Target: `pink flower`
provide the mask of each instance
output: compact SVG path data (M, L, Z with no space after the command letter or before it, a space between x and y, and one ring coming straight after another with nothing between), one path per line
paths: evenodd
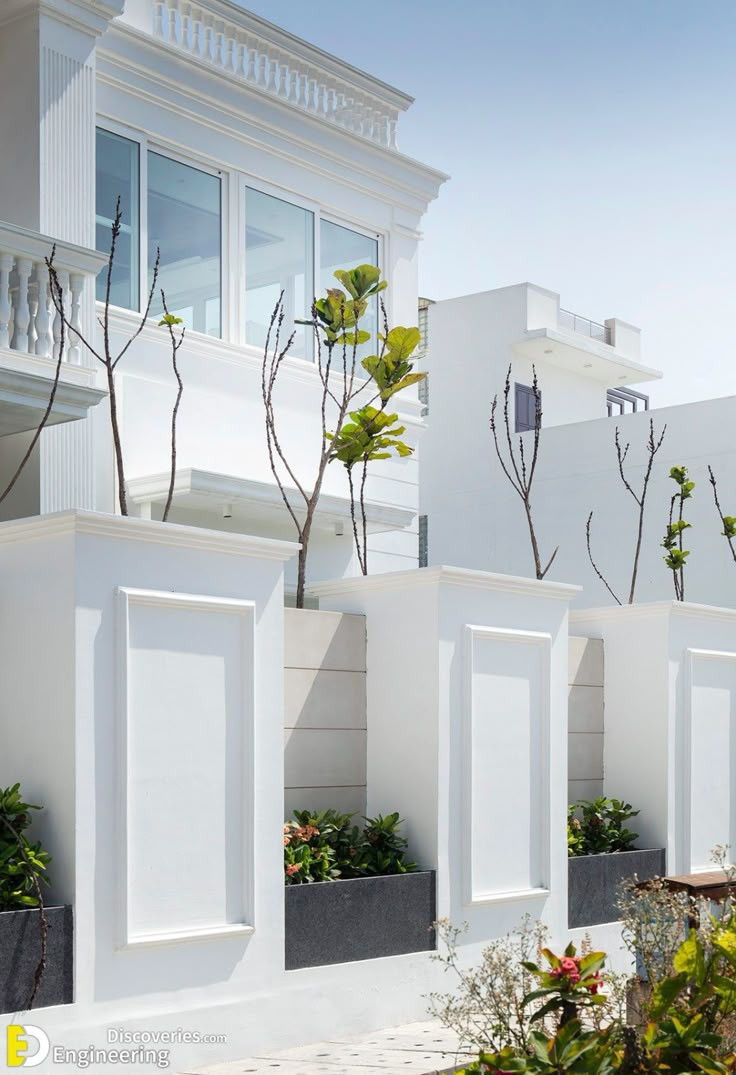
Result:
M301 865L294 863L286 866L286 873L290 876L292 876L299 871Z

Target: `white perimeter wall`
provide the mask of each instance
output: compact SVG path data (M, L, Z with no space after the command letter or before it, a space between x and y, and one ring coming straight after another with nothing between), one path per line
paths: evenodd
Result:
M631 445L625 470L635 490L640 488L646 459L645 447L651 418L658 433L667 424L667 435L657 458L650 487L636 601L669 599L673 594L671 574L664 565L660 545L667 522L670 498L676 487L668 474L673 465L687 465L697 486L684 514L694 527L686 533L686 546L691 552L686 573L686 596L691 601L730 606L736 605L736 569L715 510L706 467L711 464L718 478L721 503L726 514L736 514L736 454L732 433L736 420L735 396L543 430L532 500L535 524L544 558L559 544L559 552L547 578L574 581L584 587L575 603L586 606L614 603L589 566L584 530L589 512L593 510L593 550L600 567L622 599L627 599L636 532L636 505L620 481L614 447L615 427L620 427L622 441ZM492 454L490 434L478 413L475 426L481 433L477 454L469 454L444 485L435 484L433 498L429 503L429 563L453 561L465 566L532 575L533 562L522 504L507 482Z

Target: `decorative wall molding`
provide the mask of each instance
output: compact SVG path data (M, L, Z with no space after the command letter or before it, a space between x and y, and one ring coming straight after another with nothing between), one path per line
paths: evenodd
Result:
M552 636L548 633L466 624L464 631L465 686L463 703L462 826L462 862L464 905L475 906L522 899L544 898L549 893L550 865L550 684ZM510 646L522 653L532 651L533 659L529 666L530 686L526 716L528 720L528 758L502 748L504 768L513 790L527 780L529 796L526 803L505 801L498 803L499 810L484 810L476 817L476 775L474 771L475 739L481 733L477 722L498 719L507 723L512 716L507 712L480 711L475 701L475 679L479 663L477 647L485 643L503 647L510 658ZM528 835L517 844L520 857L528 856L528 885L503 887L504 869L508 869L513 854L493 855L493 830L505 825L504 817L523 817L525 804L528 811ZM478 867L477 858L499 872L500 886L492 889L476 879ZM484 787L493 783L492 758L482 751L485 770ZM474 849L476 842L481 840L484 828L489 834L483 854ZM514 872L517 877L525 872L525 864L514 863ZM517 724L513 729L523 743L524 729ZM500 793L503 797L503 774L496 774ZM511 758L520 767L517 771L511 763ZM538 694L535 698L534 675Z
M255 602L123 587L116 590L117 616L119 835L119 947L126 948L247 936L254 931L255 847L254 809ZM191 827L193 855L208 857L207 879L200 885L166 888L173 920L161 915L158 904L170 873L176 876L177 864L167 863L165 842L141 834L141 813L148 811L163 825ZM200 730L193 712L180 714L173 696L183 659L189 660L189 645L207 677L206 686L217 693L208 713L202 713L201 782L198 755L177 748L177 729L187 729L190 737ZM154 630L155 676L147 662L145 612L197 614L239 621L236 653L213 629L212 621L202 627L201 646L212 643L212 649L197 652L197 637L190 622L187 632ZM146 751L161 741L162 735L171 745L171 759ZM191 786L181 785L181 767L188 765L193 778ZM130 794L136 765L142 766L134 799ZM149 928L145 922L166 920L166 927ZM190 866L178 863L180 881ZM155 692L149 711L146 687ZM135 636L138 631L144 640L136 652ZM160 781L147 775L152 769L162 774ZM233 681L240 682L237 697L233 697ZM177 926L176 913L184 920Z
M479 590L494 590L498 592L564 601L570 601L582 588L578 586L447 566L434 566L415 570L394 572L310 584L310 592L317 596L332 596L343 593L376 590L403 589L436 585L440 583Z

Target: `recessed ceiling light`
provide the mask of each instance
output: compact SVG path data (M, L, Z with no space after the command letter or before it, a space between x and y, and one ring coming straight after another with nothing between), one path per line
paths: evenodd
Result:
M551 347L550 349L545 349L543 353L548 355L553 353L553 349Z
M627 375L620 375L618 379L621 380L625 380L627 379Z
M586 363L585 365L584 363L584 368L589 369L587 368L592 368L592 363Z

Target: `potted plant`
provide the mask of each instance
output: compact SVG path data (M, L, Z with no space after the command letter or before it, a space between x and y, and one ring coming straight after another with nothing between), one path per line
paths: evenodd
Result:
M406 859L407 840L398 833L401 820L397 813L365 819L364 828L352 824L352 815L329 810L318 814L296 810L294 820L284 825L285 892L285 964L287 970L435 949L435 872L420 870Z
M23 800L19 784L0 790L0 1013L73 1002L72 911L70 907L45 907L41 887L48 884L47 867L51 859L38 842L31 842L27 834L32 818L31 811L41 809Z
M666 858L664 849L633 849L638 834L627 828L626 823L640 812L622 800L601 797L591 801L582 800L570 806L568 812L568 928L589 926L617 920L619 916L617 905L618 891L622 882L635 876L641 881L665 874Z

